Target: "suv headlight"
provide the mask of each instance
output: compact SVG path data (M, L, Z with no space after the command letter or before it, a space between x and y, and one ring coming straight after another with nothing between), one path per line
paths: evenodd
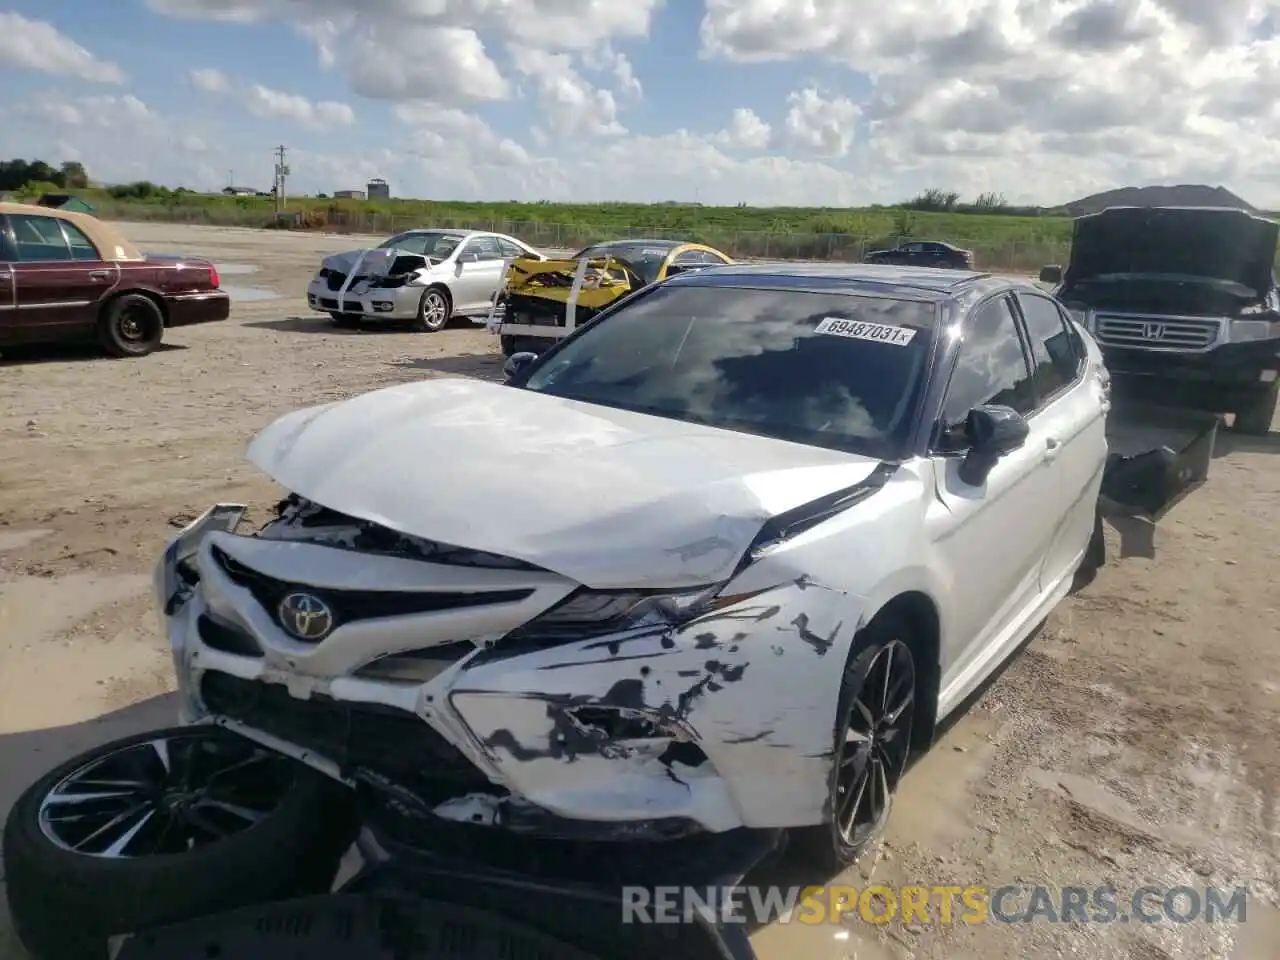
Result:
M1067 305L1066 309L1073 319L1088 331L1092 333L1093 329L1094 311L1088 308L1076 305Z
M1231 343L1248 342L1273 339L1280 339L1280 321L1261 319L1233 319L1228 322L1228 338Z

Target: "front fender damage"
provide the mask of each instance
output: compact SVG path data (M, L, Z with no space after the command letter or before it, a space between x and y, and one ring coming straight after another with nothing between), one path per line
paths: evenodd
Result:
M653 628L508 656L484 657L461 675L449 703L515 796L561 817L599 821L684 819L713 832L740 827L778 827L820 822L823 816L833 750L832 726L842 672L838 667L854 631L847 595L813 583L792 581L756 595L751 601L674 628ZM446 817L460 809L435 811Z

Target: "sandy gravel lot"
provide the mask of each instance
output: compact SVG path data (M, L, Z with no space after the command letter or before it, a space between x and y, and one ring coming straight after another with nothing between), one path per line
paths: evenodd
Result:
M1113 561L1091 586L1062 606L1025 650L907 778L886 844L847 878L852 883L1115 885L1124 897L1141 885L1249 887L1248 923L910 924L770 927L754 936L761 957L939 958L1141 960L1280 957L1280 626L1280 434L1260 440L1222 439L1210 482L1154 530L1137 525L1107 531ZM277 291L279 298L238 302L229 323L172 332L165 350L142 361L115 361L61 351L0 358L0 812L33 779L61 758L98 741L169 722L170 667L149 606L149 571L168 534L216 498L248 501L260 520L277 491L239 459L249 435L290 409L426 376L500 376L501 359L487 333L461 325L438 334L337 330L305 309L302 293L320 255L361 245L360 239L151 224L125 226L144 249L204 255L230 266L224 282ZM22 957L0 911L0 960Z

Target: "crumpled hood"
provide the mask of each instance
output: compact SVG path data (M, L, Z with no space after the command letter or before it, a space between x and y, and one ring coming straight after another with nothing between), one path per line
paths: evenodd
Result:
M1242 284L1262 295L1272 284L1278 229L1277 223L1239 210L1211 208L1170 208L1116 207L1075 220L1070 263L1064 279L1063 292L1076 283L1100 275L1122 273L1168 274L1209 277Z
M423 261L421 265L434 265L434 262L419 254L391 248L372 248L361 250L349 251L328 256L321 262L324 268L346 274L357 274L361 276L377 277L390 275L398 258L412 258ZM404 272L398 268L396 272Z
M353 399L289 413L266 428L248 445L247 458L288 490L331 509L414 536L514 557L596 588L699 586L727 579L767 518L864 481L878 464L873 459L546 396L503 385L468 379L436 379L374 391Z

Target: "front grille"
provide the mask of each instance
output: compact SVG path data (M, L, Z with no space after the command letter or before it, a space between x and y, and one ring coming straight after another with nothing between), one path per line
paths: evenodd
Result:
M1161 348L1177 350L1200 350L1209 346L1217 339L1220 323L1217 319L1170 318L1123 315L1097 314L1096 319L1096 338L1103 344L1122 347Z
M330 270L326 279L327 283L328 289L332 291L337 291L341 289L347 278L347 274Z
M418 717L405 711L376 704L347 704L319 694L307 700L295 699L283 685L251 681L215 671L207 671L200 681L200 696L209 712L233 719L333 761L345 771L360 767L400 781L425 776L434 781L484 788L490 782L451 744Z
M278 620L277 610L280 603L289 594L297 592L309 594L322 600L334 614L334 626L355 621L468 608L496 604L521 602L533 594L531 589L472 592L413 592L322 589L269 577L244 565L216 547L212 552L215 560L232 581L250 591L259 604Z
M322 297L318 300L322 307L334 310L339 310L339 304L337 300L333 298L326 298Z
M350 313L364 313L364 306L358 301L347 300L343 302L342 311Z
M206 614L201 614L197 621L197 629L201 641L210 648L223 652L247 657L260 658L264 655L262 650L253 637L243 629L217 620Z

